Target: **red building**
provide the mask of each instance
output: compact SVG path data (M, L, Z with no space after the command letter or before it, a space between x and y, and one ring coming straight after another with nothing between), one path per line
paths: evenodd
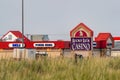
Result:
M0 57L4 57L8 56L10 57L14 56L14 58L27 58L33 56L33 57L37 56L38 57L42 55L40 54L46 54L50 57L55 57L60 56L64 54L69 54L70 52L70 41L38 41L40 40L36 41L32 41L27 38L28 37L23 36L21 32L17 31L10 31L8 32L4 35L3 36L1 39L0 44L0 50L2 51L1 53L3 54L0 54ZM23 48L24 46L24 51L21 52L21 51ZM24 37L24 42L22 42L22 40ZM4 53L8 52L7 53L7 54ZM29 53L32 52L34 53Z
M114 40L111 34L112 33L99 33L97 37L95 39L96 44L97 44L96 48L109 48L107 47L112 48L114 47Z
M20 49L24 47L24 49L28 50L33 49L36 51L34 52L38 54L38 55L42 53L47 53L49 57L54 56L60 56L62 52L62 55L71 54L71 41L38 41L40 40L36 41L32 41L30 40L25 36L23 36L21 32L17 31L10 31L8 32L4 35L3 36L1 39L0 44L0 50L11 50L11 55L9 56L13 55L14 49ZM113 38L111 34L109 33L99 33L97 37L96 36L95 41L90 43L91 47L93 47L99 49L104 49L109 48L109 49L114 47L114 39L119 39L117 38ZM79 38L77 37L83 37L87 38L86 37L90 38L91 36L91 41L92 41L93 35L93 31L87 27L87 26L82 23L79 24L79 25L74 28L74 29L70 31L70 34L71 38L75 37ZM88 56L90 52L92 56L92 54L94 50L92 51L93 48L92 48L88 51L76 51L76 52L81 54L81 52L84 56ZM21 55L20 50L19 53L14 55ZM27 53L26 53L22 55L24 58L26 54L27 56ZM24 43L23 44L22 39L24 39ZM91 45L93 44L97 45L95 46ZM30 51L26 51L24 52L28 52ZM108 51L105 53L109 53ZM4 53L3 51L2 53ZM98 53L97 51L96 53Z
M70 48L70 42L68 41L31 41L26 37L24 35L24 48L30 49L37 48L35 49L48 48L52 48L59 49ZM18 31L10 31L4 35L1 39L0 45L0 49L7 49L18 48L22 47L22 33Z
M114 41L114 50L120 50L120 37L113 37Z

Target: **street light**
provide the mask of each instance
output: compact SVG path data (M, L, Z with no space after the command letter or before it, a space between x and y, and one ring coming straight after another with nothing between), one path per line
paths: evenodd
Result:
M24 46L24 0L22 0L22 49Z

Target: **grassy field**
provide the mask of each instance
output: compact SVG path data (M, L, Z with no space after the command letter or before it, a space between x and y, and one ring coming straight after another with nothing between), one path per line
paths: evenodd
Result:
M36 60L23 60L19 61L11 60L0 60L0 80L120 80L120 58L97 58L85 59L81 60L79 59L76 64L75 59L56 58L58 59L43 58L42 59Z

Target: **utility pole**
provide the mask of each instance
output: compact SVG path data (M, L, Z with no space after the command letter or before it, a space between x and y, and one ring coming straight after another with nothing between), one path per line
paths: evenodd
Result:
M24 46L24 0L22 0L22 49Z
M20 60L24 57L22 56L23 54L25 59L24 47L24 0L22 0L22 48L21 46L22 50L22 53L20 53Z

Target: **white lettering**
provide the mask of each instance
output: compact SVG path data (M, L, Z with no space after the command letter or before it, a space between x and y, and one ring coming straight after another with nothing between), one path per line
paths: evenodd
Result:
M78 43L79 44L72 45L72 50L90 50L90 44Z

